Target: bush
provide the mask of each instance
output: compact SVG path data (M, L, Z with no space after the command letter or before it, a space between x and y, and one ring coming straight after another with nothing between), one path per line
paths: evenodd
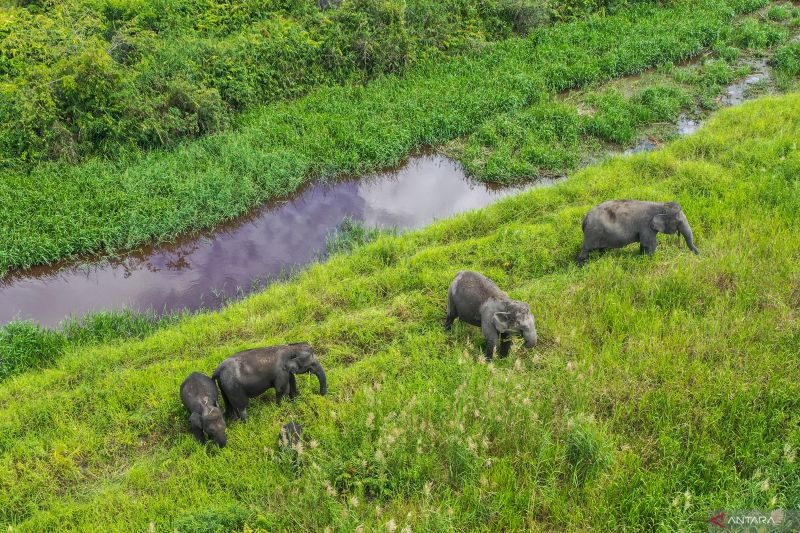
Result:
M747 19L734 29L732 35L732 39L734 43L743 48L756 49L762 49L773 46L786 40L788 33L784 28L777 27L767 23L763 23L753 19Z
M224 509L208 510L185 515L175 521L175 530L181 533L227 533L233 531L240 531L244 525L250 513L242 507L233 505Z
M600 473L610 466L612 457L611 448L605 436L593 420L586 418L579 418L570 430L566 438L566 450L565 455L572 481L575 486L581 486L597 477Z
M773 59L773 65L781 74L789 76L800 76L800 43L793 43L782 47L777 50Z
M349 217L345 217L338 227L327 236L326 241L326 251L328 255L332 255L342 253L348 253L374 240L380 236L386 234L394 234L395 232L379 228L366 228L362 222L354 220Z
M26 369L38 368L51 363L61 354L65 344L62 336L55 332L43 328L29 321L14 321L0 328L0 380Z
M0 165L26 167L32 162L48 159L78 160L93 155L116 156L122 148L148 149L175 144L179 140L218 131L230 122L234 113L252 106L299 96L322 84L366 81L385 74L402 73L419 59L445 53L465 53L493 41L525 33L554 19L572 18L593 11L603 12L630 3L626 0L442 0L352 0L318 5L318 0L300 0L293 2L186 2L174 0L106 0L99 4L83 0L68 0L56 3L26 3L24 7L10 8L0 31L0 69Z

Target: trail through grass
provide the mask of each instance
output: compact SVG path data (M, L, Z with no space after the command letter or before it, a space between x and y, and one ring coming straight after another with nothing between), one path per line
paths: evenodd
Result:
M800 367L796 356L800 351L800 242L794 237L800 215L800 94L758 100L720 113L698 133L654 153L615 159L584 169L554 187L527 192L405 236L385 236L219 312L197 316L140 341L71 350L50 369L9 377L0 389L0 523L24 532L54 529L161 530L199 531L215 523L227 530L347 530L410 526L414 530L704 530L710 509L791 509L800 506ZM253 403L248 424L232 424L227 449L197 446L176 393L181 380L192 370L210 372L224 357L247 347L302 340L316 345L328 373L331 394L320 398L312 378L299 378L299 400L276 406L271 392ZM481 332L458 322L449 335L442 330L446 289L457 270L476 269L492 277L515 298L529 301L537 318L540 346L527 352L517 343L510 357L490 365L481 362ZM694 229L699 257L688 252L679 238L661 235L655 257L639 257L634 246L593 257L582 270L573 264L581 239L580 220L592 205L612 197L680 201ZM276 449L279 426L293 418L306 426L307 440L297 475Z

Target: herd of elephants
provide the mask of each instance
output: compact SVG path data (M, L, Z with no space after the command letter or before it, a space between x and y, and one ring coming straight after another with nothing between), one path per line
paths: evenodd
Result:
M206 434L222 448L227 442L226 423L238 418L246 422L249 399L260 395L270 388L275 388L277 403L287 395L291 398L298 396L295 374L314 373L318 379L322 396L327 393L327 381L325 373L311 346L303 342L291 344L250 349L236 353L224 360L214 371L211 377L194 371L185 379L180 388L181 401L189 412L192 431L200 443L206 443ZM584 241L576 261L582 266L591 251L618 248L639 241L641 253L653 254L656 248L656 233L682 234L690 251L698 253L688 221L679 204L672 202L663 203L628 200L616 200L602 203L592 208L583 220ZM528 304L512 299L487 277L473 271L460 271L449 286L445 329L449 330L455 318L481 328L486 342L485 353L487 360L492 359L497 341L499 357L507 356L510 348L512 334L522 335L526 347L533 347L538 341L534 318ZM293 452L302 437L302 426L291 421L280 430L279 447ZM217 385L221 392L226 409L224 418L218 403Z

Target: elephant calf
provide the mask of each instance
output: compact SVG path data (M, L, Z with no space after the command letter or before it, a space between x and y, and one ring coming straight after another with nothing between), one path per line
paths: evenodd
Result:
M469 324L481 327L486 341L485 353L487 360L492 360L495 344L500 340L499 354L502 358L508 354L511 344L510 333L520 333L525 340L525 347L533 347L538 341L534 318L527 303L510 299L494 282L481 274L470 271L460 271L450 285L448 293L447 317L444 329L449 330L456 317Z
M276 388L276 398L279 403L286 394L293 399L297 394L295 374L312 372L317 376L320 384L320 394L324 395L328 391L325 373L310 346L306 342L293 344L251 349L237 353L224 360L213 373L213 377L218 383L226 405L226 416L230 419L240 418L245 422L247 418L246 410L250 398L258 396L270 388Z
M591 209L584 219L582 225L584 236L582 248L577 258L578 265L583 265L588 257L590 251L623 247L634 242L640 242L640 252L653 254L657 245L656 233L674 234L680 232L683 236L689 249L695 253L699 253L693 242L693 234L687 219L679 204L672 202L663 203L629 200L615 200L602 203Z
M207 376L198 372L194 372L185 379L180 388L181 401L190 414L190 421L193 433L198 441L203 445L206 441L204 433L209 435L220 447L224 447L227 441L226 430L226 425L217 402L218 394L216 384Z

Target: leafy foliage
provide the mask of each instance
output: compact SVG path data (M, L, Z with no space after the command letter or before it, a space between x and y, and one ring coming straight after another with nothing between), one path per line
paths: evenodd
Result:
M548 100L552 93L642 71L652 66L687 59L709 46L734 19L736 2L703 1L663 8L645 2L610 16L539 28L526 38L512 39L488 47L480 53L454 58L433 58L420 62L403 77L378 77L366 86L354 84L319 89L302 98L251 110L239 119L236 127L168 150L142 154L121 152L113 162L94 158L80 165L42 164L30 172L7 172L0 186L0 218L0 271L49 262L76 254L133 247L155 239L165 239L187 231L205 228L240 214L270 198L291 193L308 180L362 173L397 163L413 149L425 145L437 145L476 131L486 120ZM216 93L196 92L197 83L170 84L171 104L170 127L183 129L187 113L213 128ZM97 132L108 122L93 113L86 120L100 119ZM220 85L217 89L223 101L232 93ZM543 159L553 157L541 149L533 155ZM567 150L556 152L556 159L570 158ZM569 117L563 116L565 132L570 135ZM170 65L176 62L163 58L157 65ZM147 119L137 120L137 127L146 127ZM216 80L228 79L218 73L211 76ZM113 83L101 76L97 83ZM41 117L32 111L31 120Z
M401 73L421 59L470 52L489 42L527 32L550 21L554 8L559 18L570 17L606 7L604 2L557 2L552 7L547 0L443 0L344 0L320 9L316 0L281 1L165 0L69 0L61 2L18 2L16 7L4 8L0 23L0 156L0 165L15 167L50 158L74 162L95 154L114 156L133 149L171 146L182 140L220 131L230 123L236 112L255 105L297 97L319 85L352 82L362 83L384 74Z

